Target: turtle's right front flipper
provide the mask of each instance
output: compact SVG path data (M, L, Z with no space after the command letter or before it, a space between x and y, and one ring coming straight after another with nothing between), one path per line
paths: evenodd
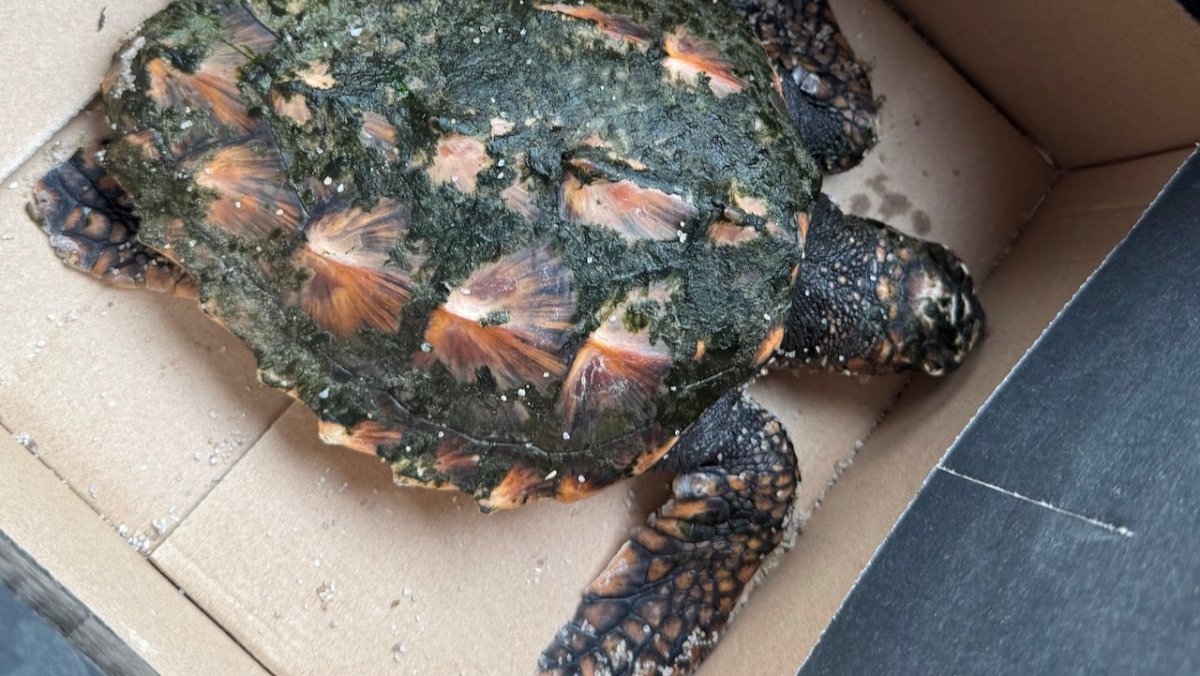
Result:
M712 649L746 596L767 571L775 553L782 553L796 533L794 502L800 479L793 447L779 421L743 392L729 392L684 432L653 469L675 473L672 498L637 529L585 592L573 620L561 628L538 662L542 676L589 674L690 674Z
M134 213L128 196L97 160L97 148L79 149L70 159L48 172L37 184L31 209L33 215L50 237L51 245L66 264L121 287L142 287L183 295L195 295L195 285L182 268L138 241L139 219Z

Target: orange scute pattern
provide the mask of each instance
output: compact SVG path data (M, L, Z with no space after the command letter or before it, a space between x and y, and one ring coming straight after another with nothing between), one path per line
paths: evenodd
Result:
M479 268L459 287L452 291L444 304L432 314L425 332L428 354L442 362L460 382L475 382L479 368L486 367L500 388L512 388L527 384L544 389L561 378L565 370L560 353L576 307L575 299L570 287L571 271L546 247L514 253Z
M722 57L714 46L707 41L692 35L684 28L680 27L664 38L664 49L668 56L663 62L671 77L697 84L700 74L708 75L708 87L717 96L721 98L740 91L747 86L747 82L734 74L732 63Z
M634 474L640 474L650 470L673 449L679 438L677 435L669 438L667 442L660 445L656 448L639 458L633 470Z
M438 141L431 166L427 169L430 180L436 184L450 184L463 193L475 193L478 174L491 164L485 145L477 139L452 133Z
M513 131L516 127L516 123L503 118L497 117L490 120L490 133L492 137L502 137L507 135Z
M810 219L807 213L802 211L796 213L796 222L799 234L800 242L802 248L806 243L807 237L810 225Z
M318 433L322 442L332 445L340 445L368 455L376 455L380 447L399 442L405 436L405 431L401 428L385 428L373 421L365 421L356 425L353 429L349 429L338 423L321 419L318 423Z
M512 184L500 193L500 197L508 208L531 222L537 222L540 217L540 211L537 206L533 193L535 187L529 179L521 182Z
M612 181L598 179L585 184L571 172L566 173L561 191L561 216L568 221L610 228L632 243L641 239L668 240L677 238L683 225L697 214L696 208L683 198L651 188L644 188L630 180Z
M755 365L761 365L767 362L781 345L783 340L785 331L783 326L775 326L769 333L759 346L754 359Z
M374 112L368 111L362 114L362 135L379 148L385 150L391 149L396 143L398 134L397 130L384 116Z
M297 93L289 96L273 89L271 95L272 108L276 115L289 118L299 125L303 125L310 121L312 117L305 95Z
M501 483L494 488L489 495L479 501L480 507L490 510L510 509L522 505L532 497L537 496L537 489L546 482L544 472L536 468L520 464L516 464L505 476Z
M763 218L768 217L768 205L766 201L760 198L747 195L740 192L734 192L734 202L737 208L749 214Z
M664 286L655 286L645 295L632 298L617 306L601 323L579 350L567 376L559 404L568 431L584 430L591 421L606 411L634 411L644 414L650 413L671 363L670 349L663 341L651 342L649 327L633 332L622 321L631 302L643 299L666 302L670 294Z
M401 204L385 198L368 213L356 208L343 209L325 215L308 227L306 245L298 251L298 264L309 269L313 275L301 286L300 304L320 327L336 335L345 336L367 326L386 333L396 330L401 312L411 296L412 273L392 263L390 257L392 249L407 230L408 214ZM409 268L419 267L420 258L409 255Z
M285 176L283 163L278 151L264 138L254 138L221 147L195 172L196 182L201 186L215 191L217 196L210 205L208 216L211 222L235 235L252 239L262 239L276 231L293 232L297 230L301 215L300 200Z
M309 63L304 69L300 70L297 74L303 82L312 87L318 89L326 90L330 89L336 85L336 81L329 73L329 64L321 61L315 61Z
M263 26L242 5L234 4L221 17L223 33L229 37L218 42L194 73L187 73L176 68L161 58L152 59L144 65L149 81L148 95L160 107L190 108L210 111L215 119L221 123L249 132L256 126L239 97L238 82L238 68L248 61L246 51L257 52L267 49L276 41L275 36Z
M717 245L734 246L753 240L759 235L758 231L754 227L740 225L724 220L720 220L711 224L708 229L708 238Z
M617 39L626 40L635 44L644 45L649 41L650 35L649 31L636 25L627 17L616 15L607 14L593 6L584 4L572 4L556 3L535 5L536 9L554 12L593 22L609 36Z
M451 434L440 441L436 449L436 461L435 468L438 473L459 476L472 472L478 465L480 460L479 449L458 435Z
M186 73L178 70L162 59L154 59L145 65L150 84L148 92L152 100L161 107L208 109L217 121L250 132L255 125L238 96L236 67L225 63L205 61L195 73Z

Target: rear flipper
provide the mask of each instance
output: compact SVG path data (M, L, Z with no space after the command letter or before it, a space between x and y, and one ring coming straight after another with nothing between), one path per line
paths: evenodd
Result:
M120 287L141 287L188 296L196 296L195 285L182 268L138 241L139 219L133 212L129 197L96 160L97 148L79 149L69 160L54 168L37 183L31 208L32 214L49 236L51 244L66 264Z
M845 37L841 32L827 0L730 0L732 6L746 16L760 41L772 59L781 79L782 93L793 119L809 151L827 172L843 171L857 164L876 141L875 123L877 111L866 69L856 58Z
M764 563L773 551L781 551L796 528L792 510L799 479L794 451L779 421L740 391L726 395L687 430L655 469L679 472L673 482L673 497L633 535L585 592L574 619L560 630L539 661L539 670L549 674L620 674L689 673L715 646L719 636L764 570Z

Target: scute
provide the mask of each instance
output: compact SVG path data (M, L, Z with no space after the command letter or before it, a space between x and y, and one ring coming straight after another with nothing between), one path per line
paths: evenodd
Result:
M437 358L461 382L476 383L485 367L498 390L512 390L530 386L545 390L562 379L565 368L563 348L576 307L570 271L548 246L519 251L482 266L468 277L461 286L450 291L445 303L432 313L427 324L423 352Z
M365 326L381 331L396 331L403 308L411 298L414 274L420 267L420 258L410 259L404 267L390 261L390 253L407 231L409 222L408 209L393 200L384 197L369 211L342 205L311 222L307 228L305 245L298 250L294 265L310 272L300 291L300 304L319 327L340 337L348 337Z
M266 382L286 389L319 413L324 438L387 457L403 481L463 487L488 506L502 507L541 495L578 496L610 483L660 452L721 394L748 378L775 344L800 250L797 215L808 210L819 179L773 89L769 63L724 4L606 0L586 5L517 6L480 0L455 3L336 0L322 3L290 2L282 13L251 4L180 3L150 21L115 66L105 104L121 138L108 152L108 168L131 194L143 219L141 238L175 259L197 279L204 307L252 347Z

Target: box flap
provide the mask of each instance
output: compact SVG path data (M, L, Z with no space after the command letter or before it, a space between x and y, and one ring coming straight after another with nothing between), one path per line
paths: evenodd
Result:
M0 177L4 178L80 111L98 90L101 79L120 40L146 18L167 4L165 0L141 0L137 2L108 2L104 0L46 0L34 3L0 3L0 51L7 66L0 75Z
M1092 0L1011 0L1004 2L963 2L959 0L896 0L896 5L991 99L1063 167L1070 168L1132 158L1190 145L1200 138L1200 27L1175 0L1139 0L1135 2L1096 2Z

